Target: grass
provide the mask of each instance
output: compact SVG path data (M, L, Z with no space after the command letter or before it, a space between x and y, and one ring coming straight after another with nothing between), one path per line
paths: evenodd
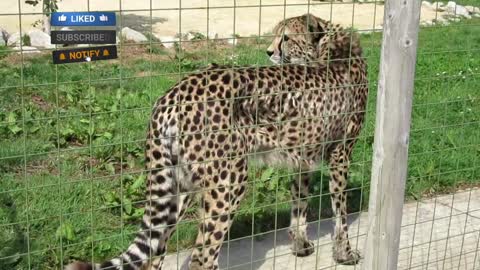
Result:
M479 5L479 1L477 0L459 0L454 2L458 3L457 4L465 6L473 6L477 7ZM431 2L436 2L434 1L433 1ZM444 3L446 3L445 1Z
M133 46L126 48L121 61L53 66L49 55L23 58L0 48L0 182L0 269L57 269L71 259L91 259L97 261L114 256L127 246L137 228L142 209L145 178L143 172L143 143L146 124L153 102L179 79L178 72L189 72L212 62L243 65L269 65L264 51L269 41L256 38L243 42L234 49L223 44L199 42L191 45L186 51L174 53L157 47ZM478 185L480 181L480 57L480 19L474 19L440 27L423 28L420 33L415 85L407 193L409 200L455 190L460 187ZM287 226L289 218L289 171L254 168L250 173L250 192L241 207L231 231L231 239L260 233ZM349 212L365 209L368 200L377 80L381 34L362 35L363 48L369 63L370 92L367 122L354 152L349 181ZM310 220L330 216L327 168L323 167L317 172L311 200ZM196 234L195 209L191 209L168 245L170 252L191 247Z

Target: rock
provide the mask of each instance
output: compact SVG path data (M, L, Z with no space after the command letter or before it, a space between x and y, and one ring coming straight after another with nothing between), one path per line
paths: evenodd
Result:
M227 43L231 45L236 46L236 45L238 41L237 37L231 37L233 38L229 38L227 42Z
M185 36L185 40L189 41L193 39L195 36L192 32L188 32Z
M433 22L428 20L424 21L422 21L421 24L423 26L429 26L433 25Z
M430 10L435 10L436 8L432 5L433 4L427 1L422 1L422 7Z
M33 30L27 33L30 39L30 46L40 48L54 48L55 46L51 44L51 40L50 35L42 31L38 30Z
M175 42L178 42L179 40L178 38L171 36L156 36L160 41L165 48L173 48Z
M123 38L127 41L131 41L137 43L143 42L147 42L148 40L146 36L139 32L127 27L126 27L122 29L121 34Z
M465 7L468 11L469 13L474 14L480 14L480 9L479 7L469 6L465 6Z
M434 2L431 4L434 11L445 11L445 4L442 2Z
M11 34L7 41L7 46L19 46L21 41L20 33L18 32Z
M38 49L34 47L26 46L22 46L21 48L19 47L14 47L13 49L14 51L18 51L19 54L23 52L24 54L35 53L40 53L42 52Z
M447 19L443 17L439 16L439 17L433 20L432 22L437 23L435 24L446 25L448 23L448 19Z
M448 13L457 16L462 16L466 18L471 18L469 11L464 7L455 3L456 2L450 1L447 4L446 9Z

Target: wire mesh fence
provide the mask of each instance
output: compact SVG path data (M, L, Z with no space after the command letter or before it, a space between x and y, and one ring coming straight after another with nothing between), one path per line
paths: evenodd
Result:
M199 269L215 269L210 259L219 260L219 269L362 269L362 263L347 265L336 257L332 247L343 240L332 236L347 223L351 250L359 250L363 256L368 226L368 208L374 135L377 85L379 71L384 1L242 0L121 1L63 0L58 2L58 11L116 11L118 60L60 65L52 65L51 52L66 46L49 44L48 17L57 7L46 2L5 0L0 3L0 25L5 42L0 51L0 269L62 269L74 260L98 263L117 257L129 247L139 229L151 240L144 240L152 248L144 253L155 259L165 256L162 269L186 269L193 257L205 259ZM422 3L413 105L405 204L399 244L398 269L479 269L480 207L478 184L480 177L480 56L480 4L473 0L462 0L457 3ZM183 209L183 217L163 226L172 230L165 250L153 250L155 229L141 218L155 207L161 213L168 206L152 204L152 171L172 166L172 170L164 176L178 177L188 172L184 179L194 179L201 171L207 176L193 189L179 179L163 198L174 198L171 204L180 212L182 199L192 197L192 203ZM317 45L335 32L310 17L301 21L300 32L284 26L283 32L274 27L283 20L308 13L344 27L346 46L328 52L325 59L317 55L309 58L304 43ZM177 164L155 168L155 148L166 143L193 149L187 155L179 148L168 153L178 158ZM347 165L342 162L332 163L335 146L346 147L352 140L356 141L349 159L348 185L334 185ZM150 118L159 119L153 104L166 111L163 118L173 114L178 133L159 136ZM315 166L277 166L258 162L283 153L297 153L300 161L316 161ZM357 59L367 62L367 81L343 81L330 73L358 75ZM366 117L360 133L348 138L346 119L362 114ZM237 179L241 173L234 162L235 158L250 160L244 180L217 186L224 179ZM365 107L348 110L357 100L347 98L368 86L369 92ZM304 230L313 247L291 245ZM122 256L125 269L147 259L127 255ZM311 83L309 68L322 69L319 82ZM234 151L234 134L240 134L245 144ZM363 51L361 56L355 55L355 38L357 34ZM216 118L224 115L226 127L216 127ZM235 210L235 197L245 191L244 199ZM166 106L156 99L169 96L174 101ZM231 75L230 80L214 79L212 74ZM301 57L292 57L295 46L303 49ZM174 91L185 91L197 95L173 96ZM234 220L229 231L218 225ZM236 82L246 89L235 96ZM190 112L192 118L178 116L180 112ZM195 114L203 109L206 115L196 119ZM346 202L346 212L335 204ZM305 195L305 181L311 191ZM332 112L335 104L343 109ZM226 94L214 98L213 92ZM228 199L215 200L220 194Z

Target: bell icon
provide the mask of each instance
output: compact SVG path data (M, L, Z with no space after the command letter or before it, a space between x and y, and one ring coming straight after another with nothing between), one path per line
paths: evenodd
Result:
M61 53L59 57L60 60L66 60L66 57L64 53Z
M103 56L109 56L110 55L108 50L106 48L103 52Z

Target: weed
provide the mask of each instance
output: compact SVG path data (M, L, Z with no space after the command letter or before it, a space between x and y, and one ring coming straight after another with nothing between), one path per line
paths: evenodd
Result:
M0 46L0 60L8 56L11 52L10 48L6 46Z
M26 34L24 36L23 34L22 41L23 46L31 46L31 43L30 36Z

